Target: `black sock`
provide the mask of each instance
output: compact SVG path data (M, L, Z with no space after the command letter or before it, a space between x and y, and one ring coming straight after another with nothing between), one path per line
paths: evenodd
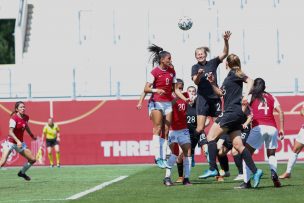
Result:
M255 174L257 170L257 169L254 162L253 161L252 157L248 149L246 148L245 148L242 153L241 156L243 160L244 160L246 164L249 168L253 174Z
M192 134L190 134L191 146L191 155L194 155L195 149L199 140L199 135L196 131Z
M217 146L216 141L211 141L209 142L208 143L209 162L209 169L213 171L213 170L217 170L218 172L218 168L216 162L216 158L218 150L217 151Z
M183 177L183 162L179 163L177 163L177 165L178 173L179 177Z
M223 155L225 156L218 156L218 159L220 163L221 169L222 169L226 172L229 171L229 161L227 155Z
M242 158L240 154L236 154L238 155L233 156L235 164L238 170L239 175L240 174L244 174L243 173Z

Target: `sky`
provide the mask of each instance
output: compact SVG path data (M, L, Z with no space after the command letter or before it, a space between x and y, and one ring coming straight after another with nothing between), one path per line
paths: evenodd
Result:
M287 1L281 0L187 0L131 0L127 1L119 0L109 1L87 0L27 0L34 5L28 52L23 54L23 62L13 66L1 68L0 81L1 95L8 91L8 75L11 71L13 95L26 95L28 90L28 84L31 84L33 96L61 96L72 95L73 89L73 70L75 74L77 95L90 96L116 94L118 85L120 86L120 95L138 95L142 91L146 81L146 75L152 68L147 50L148 44L155 43L171 53L178 77L183 79L186 85L192 85L191 76L191 68L196 62L194 55L195 48L202 46L207 46L211 47L210 59L219 55L223 49L223 42L222 35L225 30L230 30L232 34L230 41L230 53L236 53L242 60L242 68L251 78L264 77L269 92L283 92L294 91L295 77L299 80L300 90L304 91L304 81L302 53L304 31L301 25L304 14L301 9L304 8L304 2L300 0ZM0 18L16 13L16 1L0 0L0 10L6 10L0 14ZM182 16L189 16L193 21L193 27L188 31L183 31L178 28L177 23ZM224 63L219 66L218 75L221 83L227 73Z

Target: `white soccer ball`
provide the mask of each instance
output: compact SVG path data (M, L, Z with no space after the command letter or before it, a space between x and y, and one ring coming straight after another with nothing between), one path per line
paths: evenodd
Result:
M179 19L178 26L179 28L185 31L191 29L191 28L193 24L193 22L191 18L186 16L183 16L183 17Z

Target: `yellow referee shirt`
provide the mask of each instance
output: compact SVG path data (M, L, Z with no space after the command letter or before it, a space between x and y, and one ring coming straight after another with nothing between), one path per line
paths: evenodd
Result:
M43 129L43 133L46 135L46 139L56 139L57 137L57 132L58 134L60 130L58 125L56 124L53 125L53 127L51 127L47 124L46 124Z

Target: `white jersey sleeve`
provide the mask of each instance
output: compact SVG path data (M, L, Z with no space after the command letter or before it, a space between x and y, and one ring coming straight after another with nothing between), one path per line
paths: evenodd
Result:
M147 82L151 84L153 84L155 79L155 77L151 74L153 73L149 73L147 78Z
M274 108L278 108L276 107L280 106L280 104L276 97L272 95L274 99Z
M173 84L177 83L177 80L175 75L172 82Z
M9 122L9 128L15 128L16 126L16 121L12 119L10 119Z

